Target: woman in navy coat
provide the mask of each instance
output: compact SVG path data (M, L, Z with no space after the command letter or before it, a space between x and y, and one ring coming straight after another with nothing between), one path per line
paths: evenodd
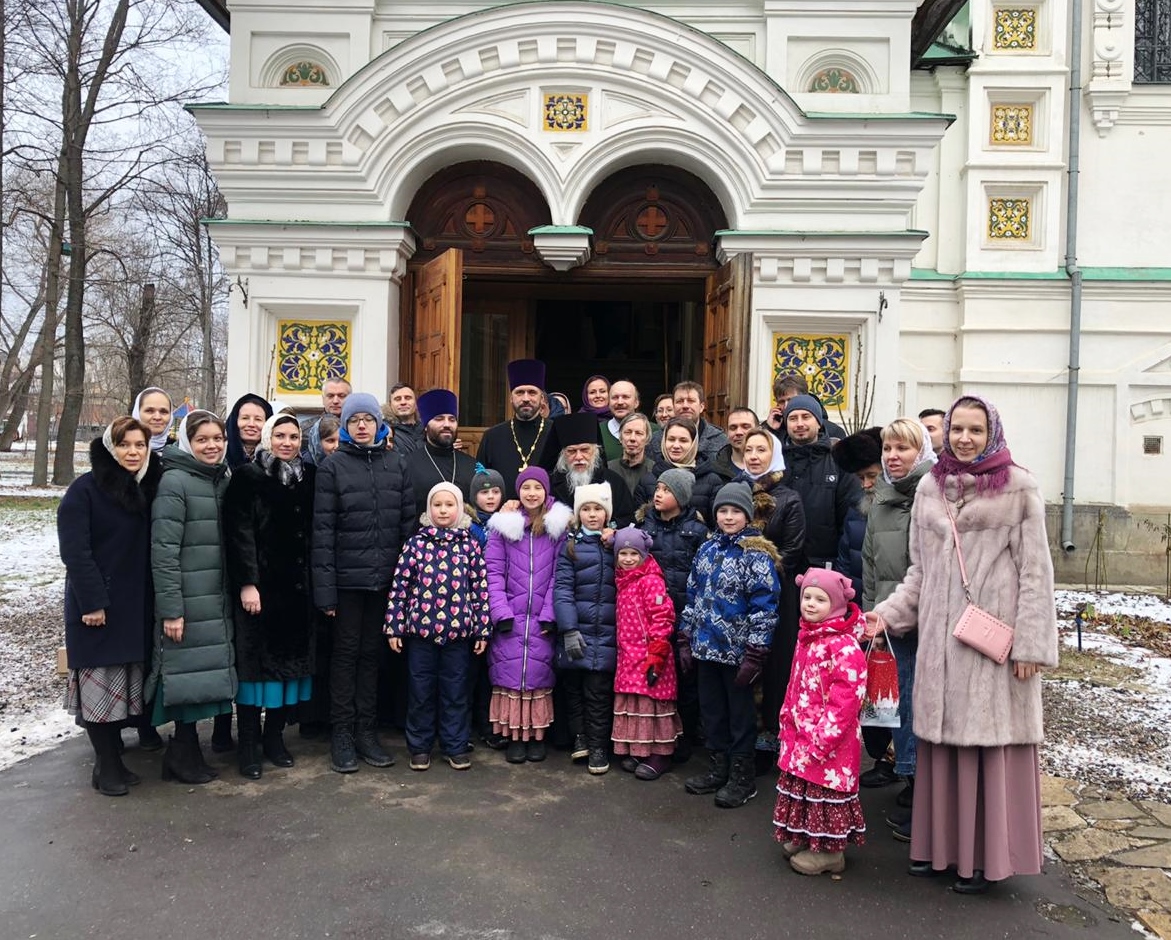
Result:
M153 609L150 570L150 507L161 472L157 461L150 460L150 430L135 418L119 416L90 447L92 471L77 478L66 491L58 510L59 551L66 568L64 615L69 677L66 707L83 721L96 756L92 779L93 787L108 796L123 796L140 779L123 765L118 750L120 727L143 712L144 656L142 638Z

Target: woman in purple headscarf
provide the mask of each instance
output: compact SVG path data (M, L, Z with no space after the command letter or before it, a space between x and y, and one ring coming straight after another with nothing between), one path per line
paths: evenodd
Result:
M919 484L912 511L909 538L911 564L900 586L867 617L870 634L881 619L896 637L918 628L919 642L913 693L914 730L919 742L912 822L910 874L929 877L955 866L960 877L952 889L963 894L984 893L990 884L1016 874L1039 874L1042 861L1038 745L1043 739L1040 670L1056 664L1058 639L1044 501L1032 476L1012 461L997 410L983 398L967 394L953 403L945 421L945 445L937 463ZM1015 629L1010 655L1002 664L956 638L952 631L970 601ZM970 599L961 574L957 546L961 552L970 583Z
M582 391L582 398L583 406L581 411L594 414L601 421L608 421L612 416L609 406L609 398L610 382L606 377L599 375L591 375L584 384Z

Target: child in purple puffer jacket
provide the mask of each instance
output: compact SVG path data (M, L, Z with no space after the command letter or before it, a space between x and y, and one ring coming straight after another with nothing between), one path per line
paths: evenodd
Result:
M521 509L497 512L488 522L489 536L486 552L490 613L494 628L487 658L492 688L490 715L494 732L508 739L506 758L512 764L546 759L545 731L552 722L556 625L552 601L556 564L573 511L551 498L548 473L537 466L524 469L515 480Z

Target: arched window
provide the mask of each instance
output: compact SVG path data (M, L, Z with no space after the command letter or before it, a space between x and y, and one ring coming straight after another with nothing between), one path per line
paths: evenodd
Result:
M1134 56L1135 64L1134 83L1171 83L1171 0L1135 0L1135 35Z

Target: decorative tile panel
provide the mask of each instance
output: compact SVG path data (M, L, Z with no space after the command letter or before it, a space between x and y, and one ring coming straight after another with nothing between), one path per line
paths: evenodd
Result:
M1037 10L1033 8L1014 9L1010 8L995 8L994 13L994 49L1011 51L1036 49Z
M775 333L774 338L773 378L783 374L799 373L806 379L811 393L817 396L827 411L849 408L848 384L849 370L849 336L844 334L785 334Z
M830 67L822 70L816 74L810 82L809 91L815 93L860 93L860 86L855 76L847 69L836 67Z
M1005 241L1027 241L1030 237L1031 211L1031 199L1015 197L1009 198L991 197L989 202L987 235L990 240Z
M545 131L564 132L578 132L588 130L588 94L553 93L544 95L544 127Z
M350 362L350 323L345 321L279 320L276 352L277 378L277 393L311 394L320 392L327 380L348 377Z
M308 61L301 61L287 68L282 75L280 81L280 86L305 86L326 87L330 85L326 70L316 63Z
M1033 104L993 104L991 111L990 144L997 145L1027 146L1033 144Z

